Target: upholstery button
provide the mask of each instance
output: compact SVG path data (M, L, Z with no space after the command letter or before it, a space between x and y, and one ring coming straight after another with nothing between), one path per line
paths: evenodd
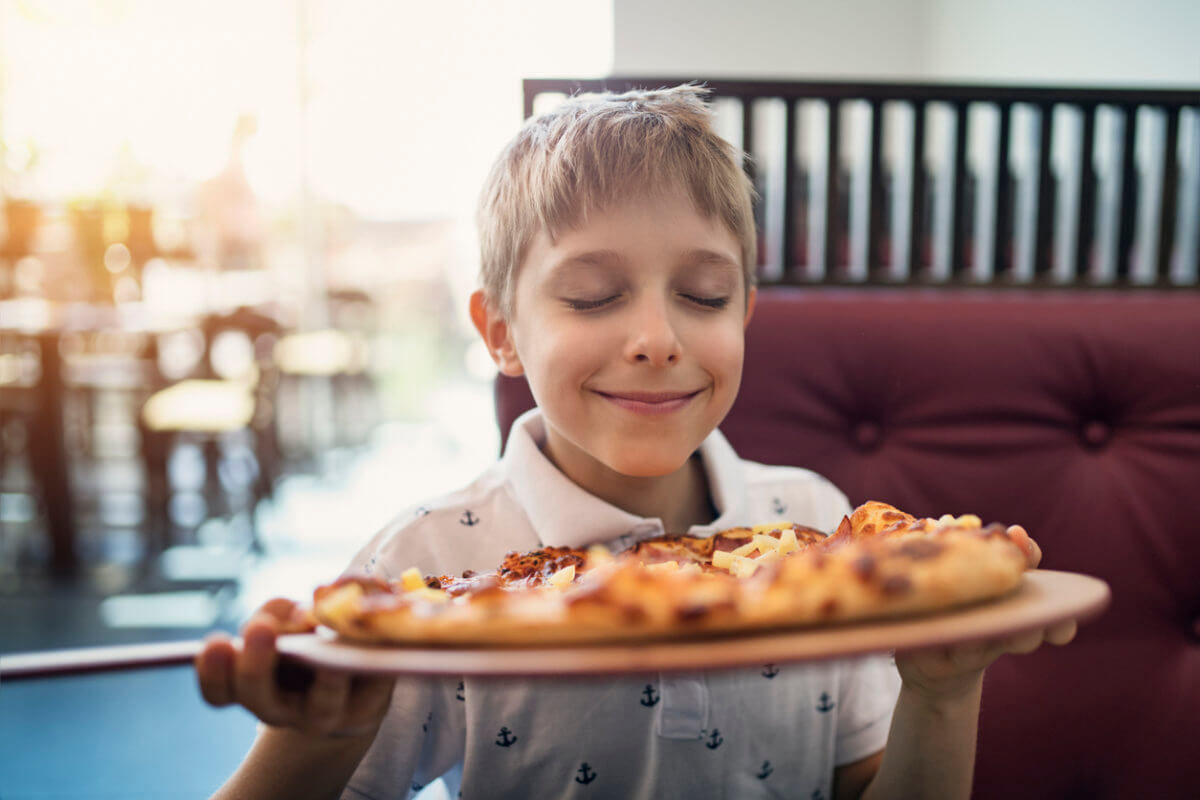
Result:
M1111 429L1109 425L1101 421L1092 421L1085 424L1082 429L1082 436L1084 443L1091 447L1096 448L1101 447L1107 443L1111 436Z
M853 438L860 448L867 450L875 449L880 443L882 439L882 431L881 427L877 422L865 421L856 425L853 431Z

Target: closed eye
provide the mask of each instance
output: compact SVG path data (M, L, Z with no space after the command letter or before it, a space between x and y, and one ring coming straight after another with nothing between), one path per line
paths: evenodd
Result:
M707 308L718 309L724 308L729 302L730 298L725 296L717 297L703 297L687 294L681 295L690 302Z
M584 299L563 298L563 302L572 310L583 311L598 309L613 302L619 298L618 294L594 300Z

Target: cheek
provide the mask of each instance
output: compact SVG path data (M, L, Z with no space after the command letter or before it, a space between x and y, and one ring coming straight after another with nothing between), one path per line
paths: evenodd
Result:
M531 383L547 386L573 383L598 368L604 360L604 356L610 346L604 334L596 329L580 330L568 325L531 330L523 344L523 362Z
M744 337L741 327L730 326L715 334L711 333L702 340L700 351L701 360L718 381L737 383L740 378L744 357Z

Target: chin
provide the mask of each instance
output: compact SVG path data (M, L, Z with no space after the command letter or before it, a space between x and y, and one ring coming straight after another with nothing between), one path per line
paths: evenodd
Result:
M661 477L675 473L686 464L693 452L690 450L680 455L665 452L661 449L655 448L644 451L640 447L622 451L622 452L604 460L608 467L619 474L631 477Z

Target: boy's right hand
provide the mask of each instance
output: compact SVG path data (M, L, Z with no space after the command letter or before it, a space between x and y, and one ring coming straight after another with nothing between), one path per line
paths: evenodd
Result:
M314 670L288 662L281 663L275 644L275 637L285 631L294 631L306 618L304 611L289 599L277 598L266 602L243 627L241 647L223 633L210 635L195 661L200 690L206 702L218 707L239 703L267 725L292 728L309 735L320 737L343 737L374 736L388 708L394 683L391 677L369 677L322 669Z

